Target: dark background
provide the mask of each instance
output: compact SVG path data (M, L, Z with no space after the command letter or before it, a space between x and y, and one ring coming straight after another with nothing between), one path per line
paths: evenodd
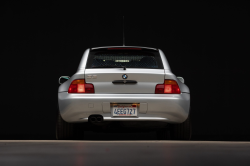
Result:
M76 71L84 50L91 47L110 46L122 46L122 16L125 15L125 44L129 46L140 46L160 48L166 55L173 73L177 76L183 76L191 92L191 102L193 129L193 139L202 140L250 140L249 102L248 65L250 28L249 3L218 3L214 4L203 2L192 4L157 4L147 5L126 3L122 4L64 4L57 2L47 4L43 3L34 4L11 1L1 3L1 62L2 74L1 85L2 89L0 123L0 139L54 139L55 121L57 109L57 102L58 78L63 75L72 76Z

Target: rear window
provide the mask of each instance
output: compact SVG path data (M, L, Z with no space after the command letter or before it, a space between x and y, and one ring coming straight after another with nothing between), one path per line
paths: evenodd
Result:
M102 48L104 49L91 50L88 59L86 68L90 69L91 68L108 68L125 66L127 68L140 68L159 69L163 69L163 65L160 56L159 52L155 50L136 48L128 49L130 48Z

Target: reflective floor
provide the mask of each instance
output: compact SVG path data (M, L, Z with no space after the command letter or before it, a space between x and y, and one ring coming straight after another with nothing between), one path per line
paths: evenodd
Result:
M235 142L203 141L38 141L22 141L0 140L0 166L10 166L14 165L23 166L87 166L95 165L116 166L132 166L130 165L145 166L151 165L158 166L188 166L186 165L195 166L212 166L217 165L224 166L238 165L236 166L250 165L250 142Z

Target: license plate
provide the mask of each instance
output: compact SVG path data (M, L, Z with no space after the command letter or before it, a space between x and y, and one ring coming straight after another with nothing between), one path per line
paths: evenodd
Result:
M113 116L137 116L137 105L135 104L115 104L117 105L113 105L113 110L112 108Z

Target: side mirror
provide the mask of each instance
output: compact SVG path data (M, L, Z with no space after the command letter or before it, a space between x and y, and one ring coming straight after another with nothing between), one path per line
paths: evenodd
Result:
M59 79L59 84L61 84L67 81L70 77L68 76L61 76Z
M177 79L179 79L183 84L184 82L184 78L182 77L177 77Z

